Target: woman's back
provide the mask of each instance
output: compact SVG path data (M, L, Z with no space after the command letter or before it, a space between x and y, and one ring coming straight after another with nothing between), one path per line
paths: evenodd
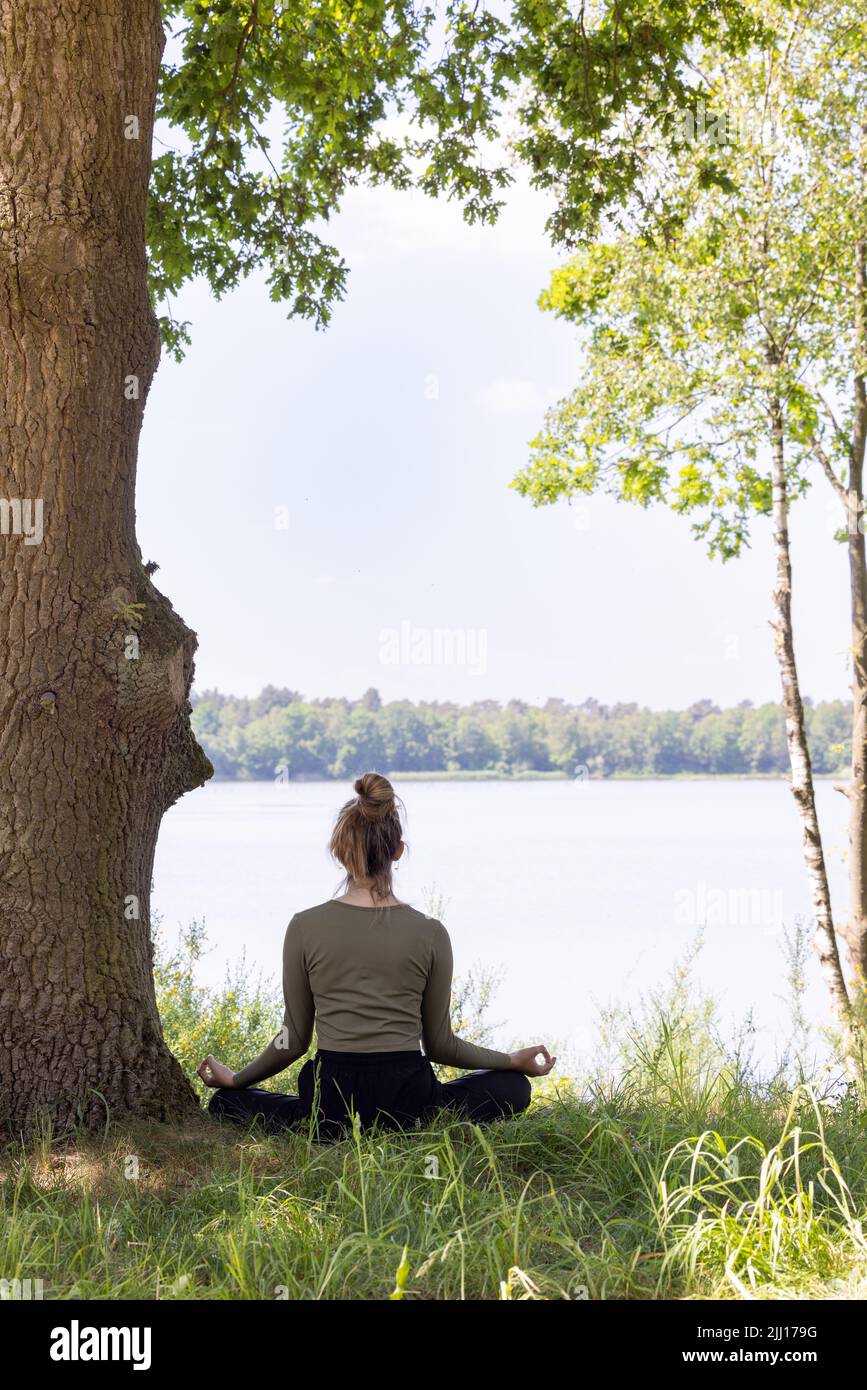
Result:
M355 782L356 799L343 805L332 832L331 851L346 871L345 894L294 915L285 934L283 955L284 1020L279 1034L254 1061L235 1073L211 1056L203 1061L199 1074L218 1090L211 1107L236 1119L253 1116L281 1128L302 1123L315 1105L314 1074L322 1081L321 1114L340 1128L357 1101L357 1113L370 1117L387 1114L400 1123L413 1122L441 1107L457 1107L482 1119L526 1108L530 1092L524 1073L543 1074L554 1064L544 1049L527 1049L509 1055L457 1038L451 1029L450 1004L453 964L450 939L442 923L395 899L391 871L404 850L398 805L391 784L379 774L369 772ZM297 1098L258 1091L242 1100L237 1094L271 1077L307 1053L316 1027L319 1051L301 1070ZM481 1068L475 1076L443 1084L437 1080L430 1062L466 1069ZM547 1061L540 1067L536 1054L541 1050Z
M331 1051L392 1051L419 1048L422 1000L439 945L442 950L444 930L440 923L409 906L361 907L332 900L295 915L288 932L297 936L297 947L314 998L318 1044Z

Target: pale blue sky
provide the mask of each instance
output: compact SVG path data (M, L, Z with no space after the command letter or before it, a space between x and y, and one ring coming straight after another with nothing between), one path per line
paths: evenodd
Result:
M193 322L193 344L183 365L162 362L145 416L138 489L138 525L144 558L161 564L155 580L198 634L197 686L250 695L267 683L290 685L310 696L359 695L372 684L387 698L475 700L485 698L637 700L653 707L682 707L705 695L722 703L779 698L769 621L772 566L769 525L757 528L752 555L728 566L709 561L682 519L600 501L535 510L508 487L549 402L573 384L580 363L573 330L535 307L555 260L543 237L544 203L518 188L498 228L467 228L455 207L385 190L357 190L331 229L351 268L348 296L324 334L305 322L288 322L257 278L218 305L196 284L173 307ZM833 512L821 480L795 517L796 615L804 692L818 699L847 692L845 553L828 541ZM383 630L462 629L474 659L466 665L382 664ZM288 507L288 529L274 525L280 507Z

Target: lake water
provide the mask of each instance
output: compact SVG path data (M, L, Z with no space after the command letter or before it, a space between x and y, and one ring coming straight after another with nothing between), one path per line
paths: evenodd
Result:
M811 912L798 823L790 792L783 782L672 781L410 782L396 786L407 806L409 851L396 874L397 895L423 908L431 888L447 899L444 916L453 940L457 974L480 962L503 973L491 1012L501 1044L559 1040L575 1059L594 1047L598 1005L637 1000L642 992L660 986L706 924L695 977L719 997L725 1022L738 1022L753 1011L757 1053L767 1062L784 1048L789 1029L784 980L783 927ZM154 905L170 937L193 918L205 919L212 951L202 964L201 979L216 984L242 952L269 977L278 978L283 932L293 912L329 898L340 880L325 849L334 815L350 789L339 783L222 783L211 783L182 799L164 819L156 860ZM845 906L846 800L825 781L816 788L837 910ZM826 999L811 956L807 1002L812 1021L827 1021Z

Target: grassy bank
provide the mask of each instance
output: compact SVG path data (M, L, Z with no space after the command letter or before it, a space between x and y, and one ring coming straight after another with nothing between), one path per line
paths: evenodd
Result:
M790 1056L764 1081L755 1074L742 1040L720 1041L711 1000L696 998L686 963L667 990L634 1013L605 1017L596 1071L572 1084L541 1088L528 1114L484 1129L451 1120L405 1135L365 1134L322 1148L307 1133L271 1140L219 1127L203 1116L179 1131L158 1126L108 1127L100 1136L71 1136L5 1152L0 1169L0 1278L42 1280L44 1297L223 1299L448 1299L861 1298L867 1295L867 1126L854 1093L829 1074L804 1077L804 1064ZM167 1031L179 1055L243 1055L272 1022L270 990L239 967L218 992L198 989L192 968L203 944L200 930L180 951L160 957L158 979ZM478 980L465 983L456 1000L465 1031L484 1038L489 986Z
M323 1149L302 1135L275 1140L233 1136L202 1122L179 1133L156 1127L125 1129L63 1147L46 1143L3 1162L2 1277L43 1280L45 1298L198 1298L385 1299L399 1286L405 1297L424 1299L846 1297L867 1296L867 1254L860 1222L867 1213L867 1145L862 1118L850 1104L823 1107L805 1091L786 1098L730 1093L716 1110L698 1103L649 1105L626 1087L619 1094L539 1103L525 1116L485 1130L457 1123L403 1136L359 1136Z

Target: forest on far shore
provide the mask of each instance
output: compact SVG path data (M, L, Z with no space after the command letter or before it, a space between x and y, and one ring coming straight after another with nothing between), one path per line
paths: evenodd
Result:
M373 688L359 699L331 698L307 700L297 691L269 686L253 699L209 691L193 695L193 727L219 778L251 780L282 778L348 778L369 767L392 773L481 774L515 776L539 773L569 776L782 775L789 772L782 707L772 702L756 706L746 700L726 710L704 699L681 711L653 711L632 703L604 705L589 697L578 705L553 697L540 707L513 700L504 705L488 699L465 706L442 702L383 701ZM807 700L806 717L814 770L819 774L843 773L850 757L851 706L844 700L815 703Z

